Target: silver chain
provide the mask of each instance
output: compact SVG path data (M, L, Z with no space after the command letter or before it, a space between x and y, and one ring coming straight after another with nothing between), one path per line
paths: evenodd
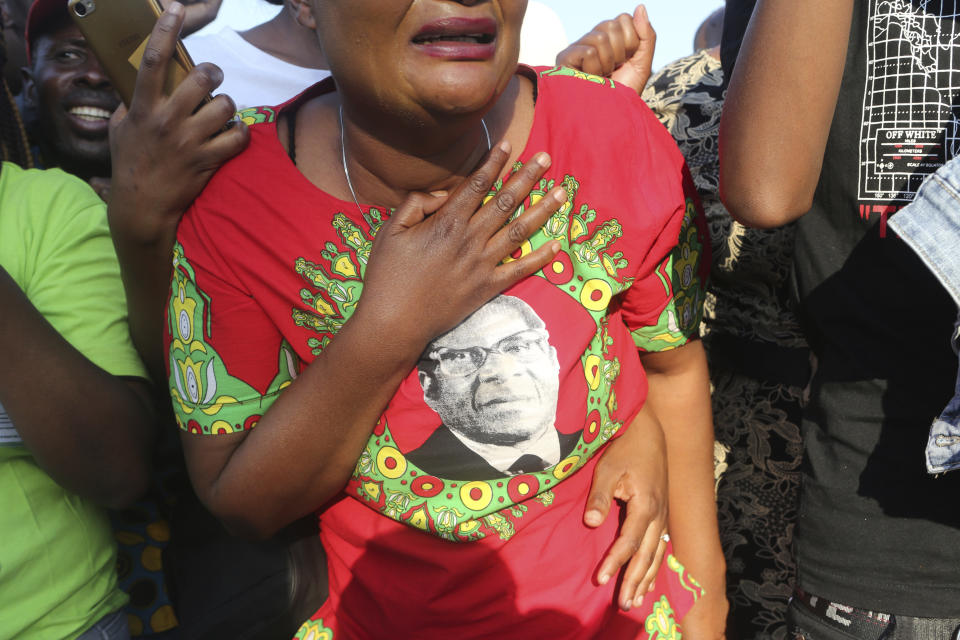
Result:
M358 210L362 216L364 212L359 203L350 175L346 159L345 140L345 136L343 122L343 114L342 105L340 105L339 110L340 141L341 151L341 157L344 173L349 190ZM492 149L491 137L487 126L484 119L481 117L481 123L485 136L488 152Z

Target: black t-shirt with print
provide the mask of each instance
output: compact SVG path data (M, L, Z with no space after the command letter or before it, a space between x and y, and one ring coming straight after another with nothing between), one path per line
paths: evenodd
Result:
M957 312L948 295L907 246L886 227L890 216L911 200L922 180L957 152L957 104L960 86L960 57L960 22L953 18L960 2L911 3L904 0L857 0L841 91L812 208L799 222L795 260L796 289L808 338L819 360L804 423L807 462L796 541L800 585L811 593L866 609L928 617L960 617L960 509L954 508L960 492L960 473L934 478L925 473L923 453L928 427L953 394L957 362L948 342ZM784 126L789 126L791 106L784 104Z

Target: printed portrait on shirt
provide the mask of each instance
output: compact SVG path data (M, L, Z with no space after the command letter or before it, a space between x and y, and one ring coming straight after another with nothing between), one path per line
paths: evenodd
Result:
M429 473L452 479L483 479L541 471L558 463L575 445L579 435L560 434L555 427L559 387L559 361L544 322L528 304L516 296L499 295L480 308L452 330L434 339L424 351L418 364L418 375L425 403L440 417L441 424L422 446L407 454L407 458Z

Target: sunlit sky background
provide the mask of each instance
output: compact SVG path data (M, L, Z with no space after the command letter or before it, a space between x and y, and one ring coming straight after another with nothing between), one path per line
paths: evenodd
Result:
M692 53L694 33L701 22L716 9L723 5L724 0L645 0L647 10L658 37L654 65L655 69L677 58ZM558 33L547 48L562 48L564 40L568 43L578 38L600 21L611 18L622 12L632 13L638 0L536 0L552 9L562 24L564 33ZM228 25L238 29L248 28L266 20L277 11L276 7L262 0L224 0L218 19L206 30L216 30L221 25ZM544 12L531 10L527 17L542 16ZM546 37L553 39L555 28L545 27L548 33Z

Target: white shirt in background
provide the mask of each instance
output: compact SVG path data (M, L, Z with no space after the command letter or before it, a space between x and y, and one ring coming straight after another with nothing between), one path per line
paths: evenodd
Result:
M281 104L310 86L330 75L329 71L302 67L289 63L264 52L248 42L235 30L226 26L214 33L198 33L188 37L184 42L194 62L211 62L223 69L224 81L215 92L229 95L235 102L238 110L254 106Z

